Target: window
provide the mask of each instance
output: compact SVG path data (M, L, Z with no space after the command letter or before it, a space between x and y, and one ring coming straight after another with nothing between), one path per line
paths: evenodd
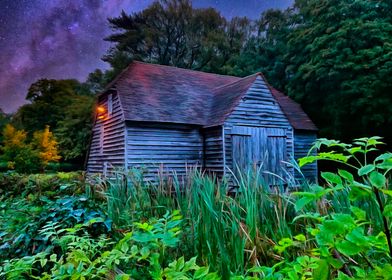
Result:
M111 115L113 110L113 105L112 94L109 94L108 97L107 104L108 110L108 114Z

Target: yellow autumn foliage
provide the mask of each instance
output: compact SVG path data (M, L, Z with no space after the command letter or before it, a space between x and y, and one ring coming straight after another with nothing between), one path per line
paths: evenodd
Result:
M26 145L25 141L26 141L27 134L26 131L22 130L18 130L13 126L11 124L7 124L4 129L3 132L3 144L5 147L12 148L18 148L22 147Z
M35 144L36 148L38 151L43 164L46 165L50 162L55 162L60 161L61 157L58 152L57 146L58 144L51 131L50 130L48 124L43 131L40 131L34 132L33 139L33 143Z

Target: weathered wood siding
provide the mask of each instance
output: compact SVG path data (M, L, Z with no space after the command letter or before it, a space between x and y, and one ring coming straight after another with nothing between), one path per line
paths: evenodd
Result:
M293 139L293 130L287 118L282 111L277 102L273 97L267 85L261 77L258 77L255 82L245 95L233 112L230 115L227 119L224 125L225 160L226 166L225 172L227 173L228 169L234 170L233 159L233 139L232 134L234 134L233 127L238 126L254 127L273 128L283 129L286 139L286 158L290 158L294 154ZM289 172L294 172L291 168Z
M220 179L223 175L224 166L223 147L223 141L222 126L218 126L216 127L207 128L202 131L204 142L204 160L203 165L204 169L208 174L215 175Z
M203 160L203 140L199 129L187 126L163 124L145 124L129 123L127 126L127 159L126 163L128 168L141 168L145 171L146 179L155 180L160 171L169 175L174 173L180 177L184 176L187 170L196 166L201 167Z
M299 131L294 131L294 155L296 159L298 159L307 156L310 149L317 138L317 134L315 132ZM301 171L305 178L306 179L314 183L317 179L317 162L310 164L308 164L301 168ZM303 176L296 171L296 179L301 180L303 179ZM316 151L311 152L315 155Z
M111 96L112 100L112 113L110 114L108 110L108 95L103 96L99 101L97 105L106 108L105 119L99 119L97 118L93 127L92 136L87 165L87 171L91 173L104 173L106 170L109 171L113 168L124 167L125 144L125 126L122 108L117 94L114 91Z

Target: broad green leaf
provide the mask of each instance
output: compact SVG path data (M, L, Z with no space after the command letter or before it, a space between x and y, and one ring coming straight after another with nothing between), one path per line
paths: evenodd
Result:
M361 176L368 174L374 170L375 168L376 167L372 164L368 164L370 165L366 165L362 167L358 170L358 175Z
M349 172L348 171L339 169L338 172L338 173L341 177L345 179L351 183L354 181L354 176Z
M358 227L356 228L346 235L346 239L351 242L355 244L357 246L363 247L367 247L369 244L369 242L367 236L365 236L364 231L365 230L361 227Z
M338 277L335 279L344 280L352 280L354 279L350 277L341 271L338 271Z
M380 191L387 195L392 197L392 190L390 190L380 189Z
M322 172L321 174L321 178L322 177L328 182L336 184L341 184L342 182L341 178L339 178L341 177L335 174L336 173L328 172Z
M336 153L332 151L333 152L329 152L319 153L318 157L320 158L318 159L333 160L343 162L345 163L346 162L352 157L350 156L348 156L341 153Z
M371 184L377 188L381 188L385 186L386 182L386 179L384 175L376 171L373 171L370 175L369 179L370 179Z
M377 140L379 140L383 139L381 138L383 137L375 136L370 138L369 138L367 142L368 146L374 146L382 144L386 144L383 142Z
M316 156L309 156L301 158L298 161L300 167L303 167L304 165L312 163L318 159L318 157Z
M303 197L301 198L295 202L295 209L297 212L302 210L305 206L314 201L314 197Z
M340 260L337 259L333 257L327 257L327 260L330 265L337 269L341 269L343 267L344 263Z
M177 260L176 266L176 270L178 271L182 270L185 264L185 260L183 256L181 257Z
M325 217L321 217L319 213L307 213L302 215L298 215L293 219L293 223L294 222L300 219L314 219L319 222L321 222L324 218Z
M348 150L350 154L353 154L358 153L358 152L362 153L366 152L360 147L354 147L349 149Z
M339 222L343 224L345 228L352 228L356 227L355 221L353 217L351 215L347 214L334 214L333 216L334 220Z
M329 278L329 266L327 261L321 259L317 261L318 267L313 270L313 275L312 273L313 279L324 280L328 280Z
M147 259L150 255L150 251L148 247L143 247L140 251L141 256L140 257L139 259L143 259L141 260Z
M385 153L379 156L375 159L375 162L389 160L387 159L392 159L392 153Z
M207 275L209 271L209 268L207 267L199 267L201 268L197 269L194 275L194 279L199 279Z
M319 246L320 245L332 245L334 242L334 235L332 232L322 229L324 230L320 230L315 236L316 236L316 240Z
M357 219L361 220L365 220L366 218L366 212L363 210L357 207L353 206L351 206L350 209L353 214L357 217Z
M219 280L221 279L217 273L215 272L211 273L210 273L205 276L206 277L202 279L204 280Z
M322 227L320 227L321 231L325 233L328 232L334 234L341 234L345 233L345 226L342 222L334 220L325 220Z
M363 269L356 266L353 267L356 272L356 277L360 278L362 279L366 277L366 273L364 269L363 271Z
M361 250L361 248L357 246L353 243L344 239L336 244L336 247L339 252L347 256L352 256L358 254Z
M301 234L294 236L294 239L300 242L305 242L306 240L306 239L305 235Z
M387 170L389 169L390 171L392 168L392 160L390 159L387 160L379 164L377 164L377 168Z
M392 204L389 204L384 207L383 215L386 217L392 217Z

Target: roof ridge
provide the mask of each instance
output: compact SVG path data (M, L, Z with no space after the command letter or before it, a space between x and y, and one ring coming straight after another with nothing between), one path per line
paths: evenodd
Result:
M229 77L233 78L242 79L242 78L237 76L220 74L208 72L205 72L201 70L196 70L187 68L183 68L176 66L167 65L152 63L135 60L131 62L130 65L134 63L141 64L158 67L165 68L177 69L183 71L192 72L204 75L210 75L222 77Z
M252 77L256 77L255 78L260 75L261 77L261 73L259 72L252 74L242 78L240 78L236 81L231 82L214 88L213 87L212 91L216 91L220 89L224 88L228 86L233 85L240 82L250 78Z

